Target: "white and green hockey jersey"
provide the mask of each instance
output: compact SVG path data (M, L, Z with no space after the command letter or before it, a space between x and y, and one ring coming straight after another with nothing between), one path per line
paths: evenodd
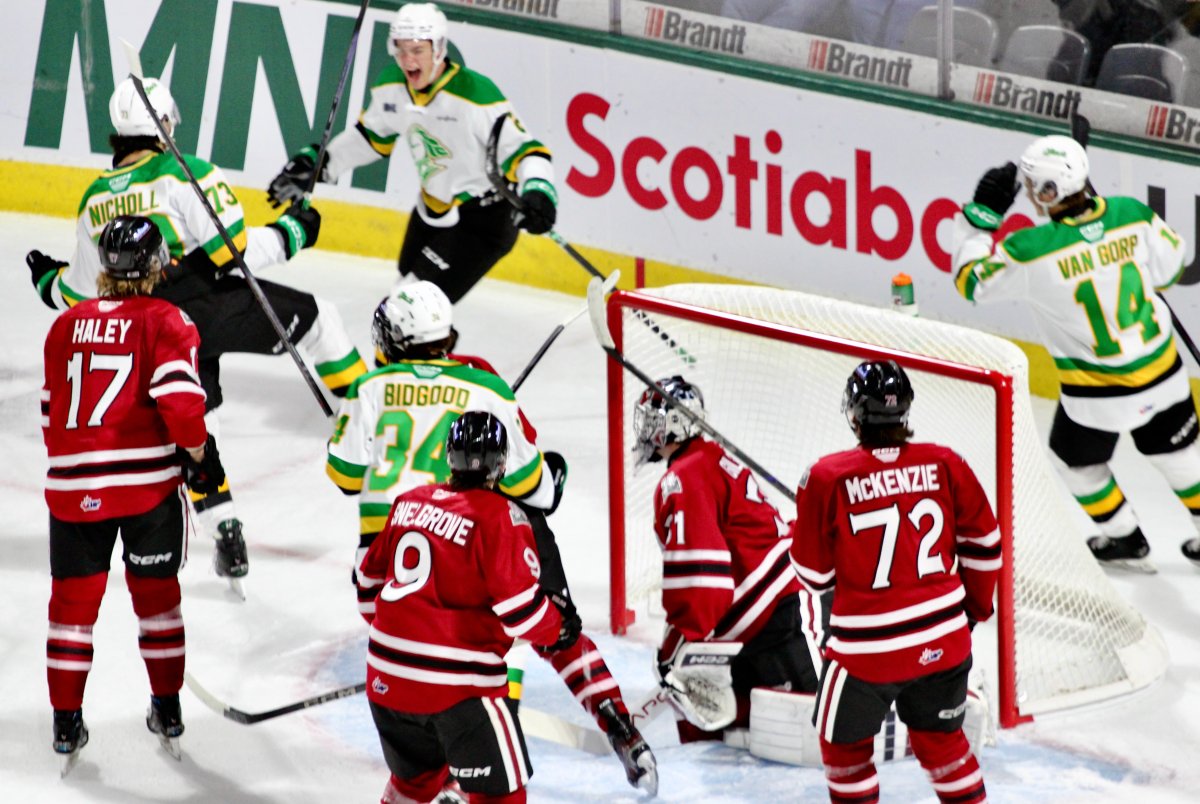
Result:
M170 153L151 154L129 165L104 172L89 186L79 205L76 253L68 266L44 277L38 289L42 297L61 310L97 295L96 281L101 269L96 244L103 228L113 218L123 215L139 215L152 219L161 231L173 258L180 258L200 246L219 267L228 263L233 257L179 165ZM218 167L197 157L185 156L186 161L209 201L252 271L287 259L279 234L265 228L246 229L241 205Z
M435 225L448 226L455 222L454 206L492 191L485 167L486 146L496 118L507 115L496 150L500 170L522 191L538 188L557 202L549 149L525 130L516 117L511 104L489 78L453 62L448 62L444 74L425 91L411 91L402 68L391 62L375 80L367 108L360 115L358 128L340 133L328 145L327 179L334 181L346 171L391 154L398 144L407 148L417 170L423 203L416 206L421 216Z
M381 532L392 504L401 493L420 486L446 482L451 474L444 453L451 424L467 410L492 412L505 426L508 437L507 468L498 488L506 494L540 508L550 508L554 494L551 472L543 471L543 455L526 434L515 397L507 384L494 374L450 359L403 362L382 366L360 377L350 386L339 410L334 433L328 444L327 474L342 491L359 494L360 533L368 534Z
M1158 292L1172 286L1182 274L1185 241L1145 204L1127 197L1097 197L1090 212L1013 232L993 248L992 232L974 228L961 214L956 217L954 260L956 288L967 301L1014 299L1027 302L1058 371L1064 409L1077 423L1110 431L1133 429L1189 393L1187 378L1177 351L1170 314Z

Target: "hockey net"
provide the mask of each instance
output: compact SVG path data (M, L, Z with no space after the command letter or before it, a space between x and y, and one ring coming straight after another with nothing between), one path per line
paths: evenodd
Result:
M849 371L862 360L895 358L910 371L916 393L909 423L919 440L946 444L964 456L987 490L1001 524L1005 555L997 596L999 720L1005 728L1037 714L1108 698L1146 686L1166 672L1166 650L1160 636L1115 590L1088 551L1079 515L1056 477L1037 432L1027 387L1028 359L1012 342L974 330L798 292L747 286L693 284L611 296L607 314L616 343L631 363L655 379L679 373L702 388L710 423L792 490L806 467L822 455L852 447L856 442L839 408ZM635 471L631 439L632 409L645 386L608 361L612 629L623 634L638 612L656 608L661 596L661 556L652 531L652 496L663 464L648 464ZM788 520L795 517L795 505L766 483L759 483Z

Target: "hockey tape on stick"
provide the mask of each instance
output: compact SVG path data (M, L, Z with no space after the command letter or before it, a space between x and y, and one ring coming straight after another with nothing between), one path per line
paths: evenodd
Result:
M544 341L511 386L511 390L515 393L561 333L575 320L588 312L589 306L585 303L582 307L578 308L560 323L556 327ZM603 283L603 293L607 294L612 291L620 277L620 272L616 269Z
M162 141L166 144L197 195L205 211L217 230L225 246L229 250L236 265L242 272L247 284L280 340L294 361L325 415L331 418L333 411L289 337L287 332L229 234L217 215L187 162L156 112L145 91L138 52L128 41L121 40L128 57L131 71L130 76L140 99L154 122Z
M1194 362L1200 367L1200 351L1166 298L1162 291L1157 294L1168 310L1174 329L1185 345ZM1069 122L1071 137L1082 147L1086 149L1090 138L1091 125L1087 117L1080 114L1076 110L1072 112ZM1089 175L1086 186L1089 193L1096 194Z
M497 152L499 138L505 122L510 117L506 114L497 118L490 133L485 153L485 171L496 192L517 210L520 215L524 214L525 204L513 189L499 167ZM635 311L635 316L656 334L686 366L690 366L696 364L696 358L678 343L643 311ZM552 229L545 234L593 277L605 280L604 276L595 266L556 231Z
M599 280L593 279L589 284L588 291L589 313L594 333L605 352L651 390L656 390L666 403L690 421L711 438L737 457L740 461L794 503L794 492L705 420L667 394L660 385L627 359L617 348L607 323L603 287Z
M355 58L358 40L366 12L369 5L369 0L362 0L349 42L342 69L327 118L320 143L316 160L316 167L305 194L305 198L311 197L316 185L327 150L336 116L342 100L350 71Z

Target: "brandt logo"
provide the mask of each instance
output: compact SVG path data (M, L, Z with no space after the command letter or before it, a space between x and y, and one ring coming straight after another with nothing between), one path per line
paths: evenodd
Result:
M1176 142L1182 142L1192 144L1200 144L1200 118L1191 115L1185 110L1156 104L1151 106L1147 119L1145 132L1148 137Z
M858 52L848 48L845 44L817 38L810 44L807 65L808 69L886 85L908 88L913 62L911 57L903 56L891 58Z
M484 8L490 8L515 14L523 14L537 17L558 19L558 0L463 0L464 4Z
M1017 111L1066 121L1078 106L1082 96L1079 90L1056 91L1022 84L1010 77L982 70L977 77L972 101L980 104L1011 109Z
M644 30L644 36L675 42L697 48L719 52L745 54L746 26L737 24L721 25L687 18L679 12L656 7L647 9Z

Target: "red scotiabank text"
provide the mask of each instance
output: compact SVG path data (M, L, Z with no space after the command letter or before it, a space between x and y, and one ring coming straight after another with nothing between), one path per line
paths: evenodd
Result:
M673 203L684 215L699 221L711 219L721 209L727 193L731 194L736 228L764 231L771 236L785 235L785 212L796 232L810 244L848 250L851 227L847 179L807 170L786 183L782 165L754 158L751 137L734 133L731 153L716 155L696 146L683 147L673 156L659 140L645 135L631 139L619 154L586 127L591 120L605 121L612 105L598 94L580 93L567 105L567 130L574 143L596 162L590 174L571 165L565 181L576 192L592 199L608 195L616 183L618 168L623 189L638 206L654 212ZM900 191L890 185L872 183L872 153L856 148L854 163L854 249L860 253L897 261L907 255L914 240L914 213ZM960 208L958 202L948 198L935 198L920 212L919 239L927 257L941 271L950 272L951 257L938 243L938 224L951 219ZM659 165L669 165L667 186L648 186L638 174L639 165L647 160ZM887 239L875 230L873 218L878 208L885 208L896 222L895 232ZM768 130L760 139L768 155L778 155L783 149L783 137L775 130ZM820 196L828 217L822 221L813 220L805 206L812 195ZM765 212L755 206L753 184L765 181ZM693 170L703 176L702 182L686 178Z

